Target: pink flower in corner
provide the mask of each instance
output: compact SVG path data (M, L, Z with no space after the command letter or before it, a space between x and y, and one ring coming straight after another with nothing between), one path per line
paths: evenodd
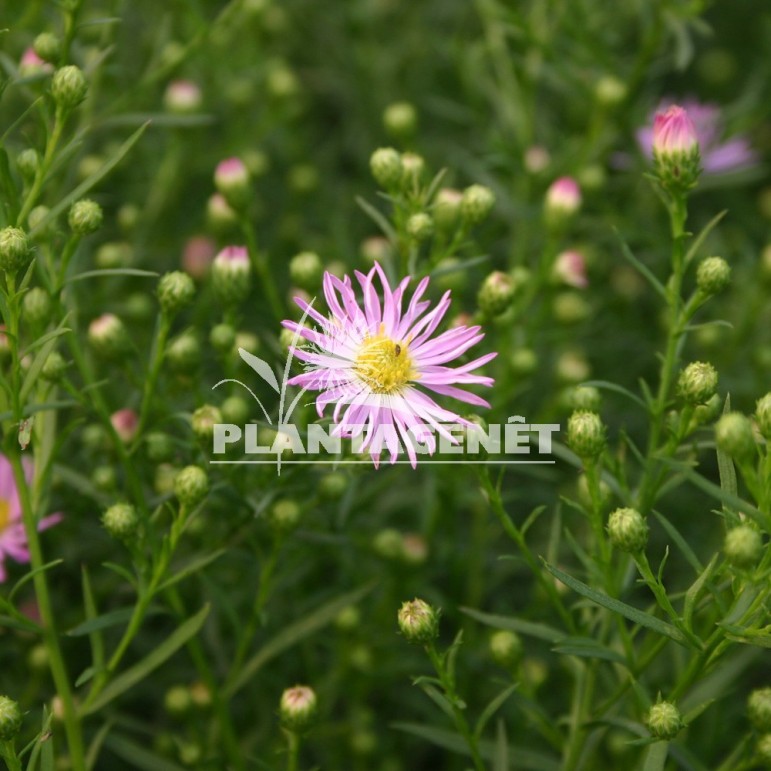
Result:
M11 464L5 456L0 453L0 584L8 578L4 563L7 556L19 563L28 563L30 559L27 539L22 520L22 510ZM61 514L54 514L40 520L38 524L38 530L42 530L58 523L62 518ZM32 462L24 462L25 477L30 485L34 476Z
M455 368L447 366L484 338L479 326L459 326L431 337L451 305L449 290L444 294L436 306L430 310L431 302L422 298L429 284L428 277L420 281L405 310L403 302L411 277L406 277L393 290L380 264L376 264L367 274L355 273L363 295L363 307L358 302L349 276L341 280L329 273L324 274L323 288L330 315L325 317L300 298L294 300L319 327L313 330L290 320L282 324L312 343L310 348L292 347L292 354L307 364L306 372L291 379L288 383L320 392L316 399L317 414L321 417L327 405L334 404L333 417L336 435L361 440L360 450L369 452L377 468L383 449L389 451L391 464L395 462L401 448L406 452L413 467L417 465L418 446L433 454L437 443L431 429L455 444L458 440L441 424L471 425L456 414L439 406L427 391L478 406L490 407L484 399L456 386L461 385L493 385L493 379L473 372L498 355L493 351Z

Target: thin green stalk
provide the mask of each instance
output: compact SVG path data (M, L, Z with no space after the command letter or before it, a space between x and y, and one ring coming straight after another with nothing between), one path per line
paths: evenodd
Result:
M13 740L5 741L0 745L0 754L5 762L9 771L22 771L21 763L16 752L14 739Z
M251 222L246 215L240 214L240 223L247 245L253 267L260 281L262 290L264 292L274 318L277 323L281 321L284 315L283 304L278 294L274 280L264 254L259 251L255 230Z
M285 733L287 737L288 746L287 759L287 771L298 771L299 765L299 753L301 740L298 733L289 729L285 729Z
M150 406L155 393L156 385L159 375L171 326L171 320L165 312L160 313L156 333L151 354L151 362L144 385L138 421L137 436L137 441L139 441L149 416Z
M31 567L34 572L33 581L37 602L44 629L44 643L48 652L50 669L58 695L62 702L63 717L72 767L74 771L86 771L82 732L75 707L69 677L60 646L45 571L41 569L45 564L38 534L35 513L31 504L30 496L20 456L16 451L9 454L22 511L22 518L29 550Z

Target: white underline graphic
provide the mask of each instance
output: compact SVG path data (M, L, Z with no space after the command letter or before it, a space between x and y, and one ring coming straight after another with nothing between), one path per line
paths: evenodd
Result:
M549 465L556 464L556 460L500 461L483 461L419 460L416 465L456 465L460 464L467 465ZM360 464L373 465L373 460L281 460L280 465L356 465ZM210 460L209 464L250 465L277 465L279 461L271 460ZM409 460L405 460L392 462L381 460L381 465L412 465Z

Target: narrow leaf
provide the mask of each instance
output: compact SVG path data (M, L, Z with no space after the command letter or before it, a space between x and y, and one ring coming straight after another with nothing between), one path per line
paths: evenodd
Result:
M489 702L485 708L477 721L474 731L475 737L480 738L486 726L489 721L519 685L518 683L513 683L502 691Z
M669 744L666 740L653 743L649 747L642 767L642 771L663 771L667 757Z
M95 278L115 276L157 277L159 275L157 272L133 268L110 268L108 269L102 269L86 271L68 278L65 283L71 283L91 278Z
M357 196L355 200L359 207L376 223L391 242L396 243L397 239L397 235L395 231L383 214L362 197Z
M620 243L622 254L626 260L630 262L646 279L661 297L666 300L667 298L667 293L665 288L661 283L654 275L647 266L642 263L633 253L616 228L613 229Z
M471 608L461 607L462 612L480 622L495 628L509 630L548 641L552 643L556 643L565 638L564 632L544 624L522 620L517 618L485 613Z
M185 578L193 574L202 570L210 564L215 561L226 552L226 549L220 549L208 554L204 555L187 563L184 567L161 584L158 590L160 592L169 588Z
M712 218L708 224L704 227L695 239L689 249L684 258L684 265L688 265L692 259L693 259L707 237L714 228L723 218L727 213L727 209L720 212Z
M112 735L105 740L105 745L133 768L143 771L186 771L183 767L176 764L153 753L144 746L122 736Z
M629 390L615 383L602 380L590 380L583 383L584 386L593 386L597 388L619 393L637 404L647 411L648 407L644 400Z

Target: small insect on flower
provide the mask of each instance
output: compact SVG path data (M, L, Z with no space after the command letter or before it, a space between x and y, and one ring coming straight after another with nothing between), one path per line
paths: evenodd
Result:
M336 436L360 440L359 450L370 454L377 468L383 449L389 451L391 463L395 463L401 449L405 451L413 468L417 465L417 452L433 454L436 448L435 432L455 445L459 440L441 424L469 425L458 415L439 406L431 397L418 387L477 406L490 407L484 399L457 387L457 384L491 386L494 379L473 372L498 355L493 351L455 368L446 366L484 338L479 326L458 326L436 336L431 337L451 305L449 290L431 311L431 302L422 299L429 285L428 277L420 281L407 307L403 309L404 296L411 279L406 276L394 290L377 262L366 275L356 271L356 277L363 292L363 308L356 299L350 277L340 279L326 272L322 284L330 315L326 318L302 298L294 298L298 305L317 325L316 330L292 321L283 321L285 327L311 343L311 347L300 347L299 340L292 348L292 354L305 363L307 371L289 380L289 384L320 392L315 402L320 417L327 405L334 404L333 418ZM382 287L382 303L376 287L376 280Z

